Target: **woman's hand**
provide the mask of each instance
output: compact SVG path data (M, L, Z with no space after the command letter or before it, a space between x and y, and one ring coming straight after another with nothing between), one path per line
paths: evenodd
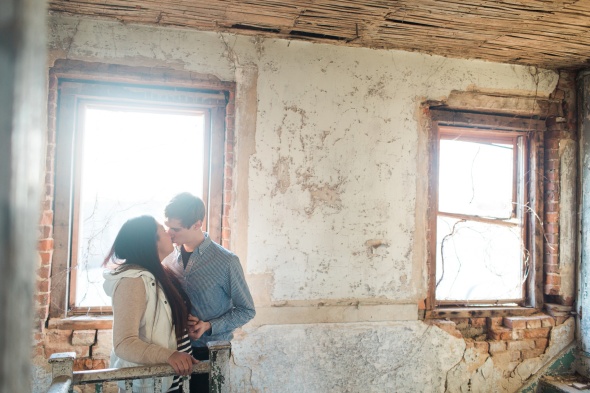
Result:
M211 323L199 320L196 316L189 314L187 323L188 335L191 340L197 340L206 332L211 328Z
M167 363L173 367L177 375L190 375L192 371L192 365L200 362L187 353L176 351L168 358Z

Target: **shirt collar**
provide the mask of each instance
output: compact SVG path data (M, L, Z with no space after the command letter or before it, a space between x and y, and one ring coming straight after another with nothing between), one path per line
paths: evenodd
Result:
M197 250L199 253L199 255L202 255L203 253L212 242L207 232L204 232L204 239L202 243L198 246Z
M197 251L199 255L202 255L207 248L212 242L212 241L207 232L204 232L204 238L203 242L199 245L195 251ZM175 245L176 253L176 262L180 264L182 264L182 255L181 246L179 246Z

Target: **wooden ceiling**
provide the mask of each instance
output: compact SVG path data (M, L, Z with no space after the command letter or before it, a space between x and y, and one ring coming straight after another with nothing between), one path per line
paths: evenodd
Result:
M590 0L504 0L500 1L384 0L249 0L245 1L229 0L48 0L50 12L92 17L104 17L130 23L179 27L329 43L350 46L406 50L459 58L481 59L498 62L537 66L550 69L582 69L590 66Z

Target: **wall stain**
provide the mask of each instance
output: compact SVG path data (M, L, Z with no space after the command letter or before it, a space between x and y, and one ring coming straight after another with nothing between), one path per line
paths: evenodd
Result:
M275 164L273 168L272 174L276 180L276 184L275 188L271 192L271 197L277 196L277 192L284 194L288 189L290 185L290 164L291 158L287 157L279 157L279 160Z

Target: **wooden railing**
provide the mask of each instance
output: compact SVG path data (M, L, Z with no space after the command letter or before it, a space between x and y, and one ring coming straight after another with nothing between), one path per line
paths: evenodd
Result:
M154 393L161 393L161 378L175 374L172 367L166 364L158 365L83 371L73 371L73 365L76 356L74 352L52 354L49 361L52 367L52 383L47 393L65 393L72 392L75 385L94 384L96 393L103 393L103 383L108 382L125 380L125 392L132 392L132 379L154 378L155 385ZM201 361L193 366L193 373L209 373L209 393L229 393L229 360L231 352L231 344L225 340L208 343L210 360ZM182 392L189 393L189 383L184 383Z

